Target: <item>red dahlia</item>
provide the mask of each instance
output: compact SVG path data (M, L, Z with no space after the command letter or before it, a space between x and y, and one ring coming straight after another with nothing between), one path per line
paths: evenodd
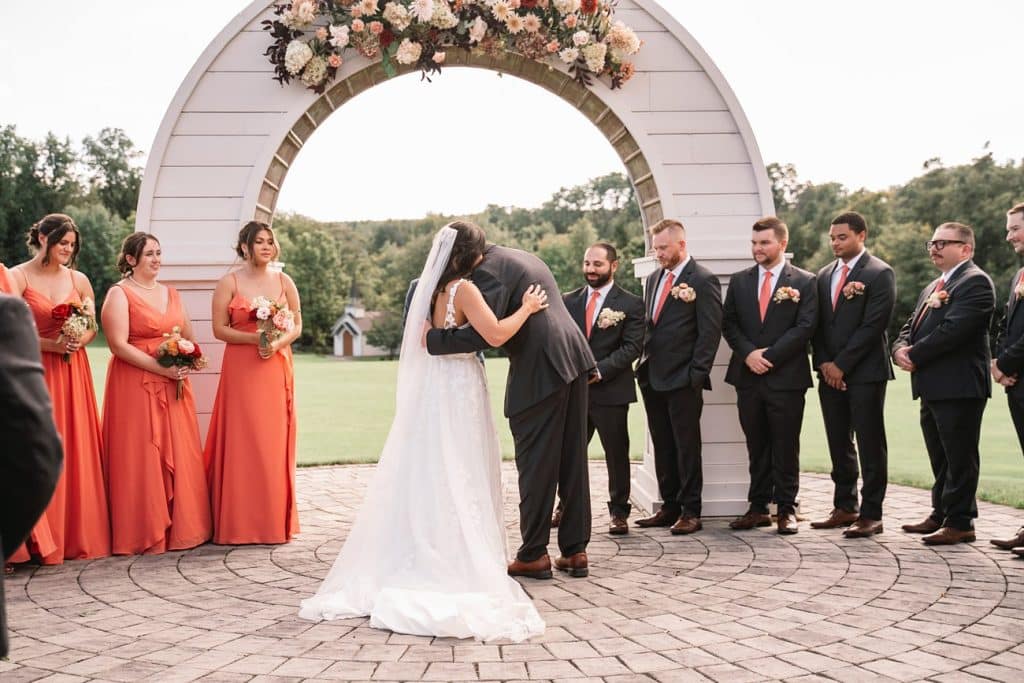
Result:
M598 0L581 0L581 12L584 14L593 14L597 12L598 6Z
M59 304L52 309L51 316L53 319L61 321L67 320L71 314L71 305L64 303L66 304Z

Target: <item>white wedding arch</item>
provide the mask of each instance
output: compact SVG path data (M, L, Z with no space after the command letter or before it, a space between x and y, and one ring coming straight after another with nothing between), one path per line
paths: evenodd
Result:
M287 171L312 133L337 109L353 97L387 79L380 62L353 55L338 72L338 79L320 96L296 83L282 87L272 79L272 67L262 53L270 41L259 22L272 16L273 1L255 0L237 15L206 48L175 93L152 144L138 202L137 228L159 235L165 252L163 279L179 288L211 361L211 370L193 377L204 437L213 401L222 347L211 335L210 301L214 284L234 263L229 247L242 223L255 218L270 222ZM511 53L488 56L450 49L446 65L487 69L522 78L569 102L599 129L620 156L635 189L645 226L667 216L681 219L687 227L690 253L723 278L750 263L748 235L754 219L773 212L769 180L749 123L727 82L695 39L655 0L619 0L616 13L645 43L635 60L636 74L624 88L612 90L603 80L583 88L564 71ZM704 514L709 516L739 513L746 507L747 458L732 391L723 381L727 350L723 342L712 377L714 391L707 393L702 423L704 443ZM634 481L634 499L643 507L657 506L658 493L649 451ZM634 260L636 276L643 277L655 267L649 258Z

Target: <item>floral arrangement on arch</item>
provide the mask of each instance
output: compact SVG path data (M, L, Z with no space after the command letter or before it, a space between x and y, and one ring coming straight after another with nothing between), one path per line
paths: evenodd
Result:
M386 75L395 76L395 63L418 67L426 79L440 71L446 59L446 49L453 47L493 54L508 50L538 61L557 59L566 64L576 81L585 86L592 85L592 78L609 75L612 89L620 87L635 74L635 66L628 58L638 53L642 43L633 30L613 18L616 0L296 0L275 6L275 19L262 21L264 30L270 32L273 42L264 52L275 68L275 79L283 85L296 78L316 93L322 93L344 63L346 49L351 48L370 59L380 56Z

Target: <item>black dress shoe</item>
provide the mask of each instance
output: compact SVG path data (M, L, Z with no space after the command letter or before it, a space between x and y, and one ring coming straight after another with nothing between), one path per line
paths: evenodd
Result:
M526 562L516 559L508 565L507 572L509 576L519 576L537 579L552 579L552 574L550 557L546 554L535 560L530 562Z
M668 527L673 525L679 518L679 513L674 513L668 512L665 508L661 508L659 511L650 517L636 520L635 525L642 528L655 527Z

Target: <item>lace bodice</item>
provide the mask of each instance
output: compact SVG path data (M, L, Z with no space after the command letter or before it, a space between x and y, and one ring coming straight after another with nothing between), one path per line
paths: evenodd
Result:
M444 329L452 329L458 327L455 316L455 309L454 300L458 287L466 280L460 279L451 285L447 302L444 324Z

